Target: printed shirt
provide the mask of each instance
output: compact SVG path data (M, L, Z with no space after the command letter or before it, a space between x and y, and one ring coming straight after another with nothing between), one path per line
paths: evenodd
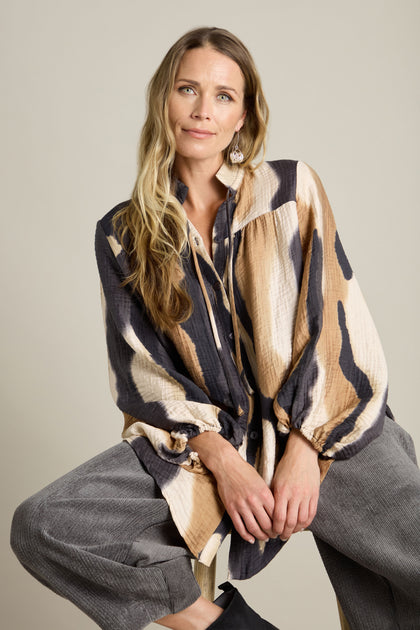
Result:
M140 295L122 282L129 272L128 259L112 227L112 217L126 202L113 209L96 224L96 255L100 274L112 395L126 418L122 438L130 443L143 465L155 479L169 505L174 522L193 555L209 565L226 535L230 532L229 575L237 580L250 577L267 565L285 543L277 539L251 544L239 537L218 495L215 479L188 444L189 438L205 431L215 431L231 442L245 460L255 467L269 487L292 426L301 431L318 452L322 479L332 461L351 457L381 433L387 405L387 368L378 335L340 240L327 196L316 173L303 162L281 160L263 163L252 171L223 165L216 176L227 188L227 197L218 210L212 234L212 258L207 251L198 230L188 221L189 242L182 257L183 280L195 306L191 316L167 334L157 331L151 323ZM182 205L189 189L177 180L175 194Z

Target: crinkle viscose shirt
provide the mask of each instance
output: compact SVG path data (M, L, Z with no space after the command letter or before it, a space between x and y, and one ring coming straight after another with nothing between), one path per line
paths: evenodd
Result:
M318 451L322 478L333 460L351 457L381 433L387 406L387 369L379 338L351 267L342 247L328 200L318 175L306 163L283 160L262 163L253 171L223 165L216 176L228 188L225 202L219 207L213 230L212 255L211 259L196 228L188 221L189 244L182 259L185 285L194 303L193 315L166 335L153 328L139 294L121 282L129 273L128 258L112 228L112 217L127 201L113 209L97 223L96 254L100 273L112 395L125 417L123 435L160 488L169 505L174 522L193 554L209 565L226 535L232 530L229 558L229 575L237 580L250 577L267 565L284 543L278 539L249 544L236 533L217 493L215 479L188 445L188 439L204 431L215 431L231 442L269 485L292 427L299 429ZM180 181L176 181L176 196L182 205L189 189Z

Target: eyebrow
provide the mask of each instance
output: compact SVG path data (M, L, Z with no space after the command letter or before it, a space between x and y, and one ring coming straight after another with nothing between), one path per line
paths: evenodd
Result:
M176 79L175 83L182 82L188 83L195 86L199 86L201 84L200 83L194 80L182 78L178 78L180 79ZM220 85L216 86L217 91L218 90L225 90L233 92L239 96L237 90L232 87L224 85Z

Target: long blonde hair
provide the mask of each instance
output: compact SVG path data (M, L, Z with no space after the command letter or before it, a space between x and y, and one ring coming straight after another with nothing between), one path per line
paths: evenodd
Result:
M167 331L190 316L193 309L192 300L183 284L182 255L188 243L186 215L175 196L173 186L173 167L175 156L175 142L168 118L168 98L172 91L180 61L187 50L208 46L234 60L241 70L245 80L244 106L247 111L245 123L241 130L240 148L245 156L241 168L252 170L252 162L262 149L264 155L268 115L268 108L263 93L259 76L250 53L240 40L227 30L213 27L204 27L187 32L169 50L149 83L147 94L147 116L141 133L138 158L138 174L130 203L114 216L114 227L129 257L131 273L125 280L125 284L130 283L134 291L138 291L141 295L151 320L156 328ZM228 164L235 137L224 151L224 161Z

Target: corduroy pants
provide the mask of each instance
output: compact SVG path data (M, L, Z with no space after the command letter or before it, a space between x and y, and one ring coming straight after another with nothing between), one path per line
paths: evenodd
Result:
M43 489L20 505L14 515L11 540L12 547L23 566L35 577L57 593L69 599L105 630L140 630L156 619L188 607L201 593L191 570L191 556L173 524L168 507L154 481L142 467L130 445L122 442L90 460ZM411 438L398 424L386 417L383 434L350 460L334 462L322 485L317 515L310 527L339 600L352 630L418 630L420 626L420 475Z

